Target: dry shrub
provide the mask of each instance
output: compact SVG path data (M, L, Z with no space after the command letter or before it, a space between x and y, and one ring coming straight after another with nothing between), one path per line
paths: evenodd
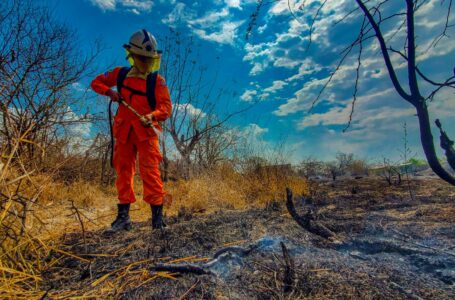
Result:
M41 219L34 217L34 211L39 196L42 191L42 186L37 184L32 178L31 172L27 171L21 160L15 157L18 146L22 138L20 138L9 155L3 155L7 160L1 163L2 169L0 173L0 284L0 299L36 299L44 294L39 288L41 280L40 274L43 269L43 259L51 249L35 235L36 231L29 231L28 221L34 218L41 223Z
M242 173L236 172L230 165L223 165L218 168L187 181L169 182L166 187L167 191L173 196L173 208L170 213L177 211L182 207L188 208L193 211L206 211L211 212L220 209L243 209L255 207L263 207L267 206L272 202L277 202L284 201L285 197L285 188L289 187L294 190L296 194L308 194L308 186L305 179L289 174L284 174L276 170L263 170L254 172Z
M78 207L84 208L96 206L102 202L107 202L106 196L115 197L116 193L114 187L104 188L94 183L80 180L67 184L60 182L53 182L52 185L45 189L40 197L40 201L42 204L63 203L73 200Z
M84 222L86 230L99 227L105 225L95 221L103 211L109 197L113 198L114 193L113 189L103 190L91 183L76 181L70 185L54 181L52 172L45 174L37 174L33 172L28 172L20 158L14 153L8 156L3 155L9 159L1 163L0 181L0 299L41 299L45 293L40 287L42 279L40 274L56 261L48 261L49 254L54 251L59 252L59 237L67 231L80 230L80 221ZM75 214L77 209L79 215Z

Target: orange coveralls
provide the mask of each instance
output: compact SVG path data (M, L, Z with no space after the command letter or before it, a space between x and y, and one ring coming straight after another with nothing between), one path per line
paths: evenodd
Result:
M139 169L143 184L143 200L152 205L162 205L165 193L159 170L159 164L162 159L159 146L159 139L153 129L144 127L136 115L123 105L120 105L114 120L113 133L116 141L114 149L113 163L117 173L116 186L120 204L126 204L136 202L133 186L133 180L135 171L137 154L139 158ZM172 108L169 91L163 78L158 74L155 87L156 109L152 112L146 97L131 93L127 88L122 88L121 95L125 101L137 110L139 114L144 115L152 113L154 118L153 124L157 129L162 130L158 123L170 117ZM91 84L92 90L104 96L109 89L117 84L117 77L121 68L121 66L96 77ZM122 85L146 93L146 80L141 78L127 76Z

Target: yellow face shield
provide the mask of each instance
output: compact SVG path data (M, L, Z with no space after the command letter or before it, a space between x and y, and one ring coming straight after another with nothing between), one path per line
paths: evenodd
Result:
M146 74L155 72L159 70L160 69L161 55L160 53L157 53L151 57L148 57L136 55L132 54L127 51L127 56L128 60L131 65L136 67L140 72Z

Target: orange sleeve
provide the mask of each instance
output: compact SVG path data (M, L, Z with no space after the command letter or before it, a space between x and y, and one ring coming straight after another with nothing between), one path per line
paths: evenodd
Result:
M171 116L172 106L170 95L169 91L164 78L159 75L158 74L157 81L155 88L156 102L156 109L152 113L154 118L159 122L165 121L167 119Z
M93 90L97 93L102 95L106 95L106 93L109 89L117 84L117 78L119 71L122 67L117 67L117 68L99 75L91 82L91 86Z

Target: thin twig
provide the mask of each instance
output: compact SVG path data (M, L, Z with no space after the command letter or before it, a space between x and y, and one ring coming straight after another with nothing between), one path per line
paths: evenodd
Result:
M86 233L85 226L78 208L74 205L74 201L72 200L70 200L71 204L71 209L75 215L76 215L81 226L83 238L84 244L85 253L89 253L88 252L86 237Z
M357 60L356 77L354 90L352 103L351 104L351 109L348 123L343 130L343 132L346 132L348 128L349 128L351 124L354 111L355 105L357 98L359 79L360 75L361 61L363 50L363 42L362 42L364 34L366 19L366 17L364 16L361 28L359 35L359 50Z
M198 278L195 283L181 296L180 295L179 300L183 300L191 291L195 289L198 284L200 284L200 280Z

